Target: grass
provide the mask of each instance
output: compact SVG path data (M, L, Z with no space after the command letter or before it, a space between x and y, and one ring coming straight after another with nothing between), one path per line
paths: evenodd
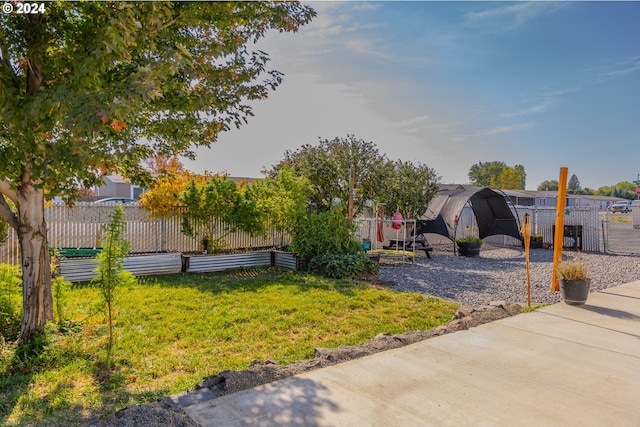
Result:
M357 282L328 280L304 274L261 269L251 269L228 274L186 274L143 279L116 299L116 340L113 356L115 368L109 372L104 368L107 328L103 313L96 304L100 299L98 290L87 285L75 286L68 294L67 315L72 321L64 333L52 326L38 348L17 348L9 343L0 343L0 425L79 425L88 418L108 415L128 405L152 402L160 397L192 390L200 379L227 369L246 369L251 360L272 358L282 364L313 357L315 347L331 347L361 343L382 332L395 333L428 329L449 321L457 308L455 304L413 293L402 293Z
M613 222L627 223L631 223L632 222L632 218L628 216L620 216L616 217L611 215L609 216L608 217L608 221Z

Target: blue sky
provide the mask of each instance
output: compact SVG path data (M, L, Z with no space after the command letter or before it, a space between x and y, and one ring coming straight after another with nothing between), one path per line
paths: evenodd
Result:
M225 172L233 176L261 177L261 171L280 161L285 150L349 134L374 143L391 158L420 162L434 168L444 183L468 183L468 168L480 161L502 161L511 166L523 164L527 173L527 189L535 189L543 180L558 179L560 166L568 166L570 175L575 173L583 187L595 188L638 179L640 164L640 2L304 2L313 6L319 15L296 34L271 33L255 46L271 54L270 67L285 73L283 84L265 100L253 104L255 116L243 127L221 134L218 142L209 149L198 151L197 161L185 163L195 171Z

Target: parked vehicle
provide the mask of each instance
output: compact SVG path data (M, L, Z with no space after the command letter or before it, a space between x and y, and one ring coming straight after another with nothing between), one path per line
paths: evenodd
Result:
M132 204L136 203L136 200L129 198L113 197L109 197L111 198L106 198L95 201L94 204Z
M626 201L619 201L608 207L608 210L613 213L620 212L620 213L624 213L631 212L632 210L632 201L628 200L624 200Z

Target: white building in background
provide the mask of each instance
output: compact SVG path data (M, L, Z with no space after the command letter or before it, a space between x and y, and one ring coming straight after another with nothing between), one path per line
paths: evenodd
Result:
M511 200L514 205L523 206L550 207L555 207L557 204L558 191L539 191L517 190L502 190ZM621 199L609 196L581 195L567 194L567 207L587 207L601 210L605 210L611 205Z
M112 174L103 176L104 185L94 187L94 195L99 199L110 197L130 198L135 200L139 199L141 194L143 194L146 190L141 187L131 183L126 179L120 175L116 174Z

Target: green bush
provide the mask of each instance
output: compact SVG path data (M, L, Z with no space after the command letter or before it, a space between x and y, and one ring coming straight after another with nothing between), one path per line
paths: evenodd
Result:
M21 324L21 312L20 308L21 292L21 279L19 266L0 264L0 335L5 339L11 341L15 340L19 335Z
M322 255L335 254L358 254L361 250L361 243L354 237L355 225L344 216L340 208L335 207L328 211L317 214L309 214L294 234L290 248L291 251L299 254L301 258L310 260L315 257Z
M378 263L371 260L363 254L327 254L317 256L311 259L309 266L310 271L330 278L356 278L361 276L366 273L377 274L379 267Z

